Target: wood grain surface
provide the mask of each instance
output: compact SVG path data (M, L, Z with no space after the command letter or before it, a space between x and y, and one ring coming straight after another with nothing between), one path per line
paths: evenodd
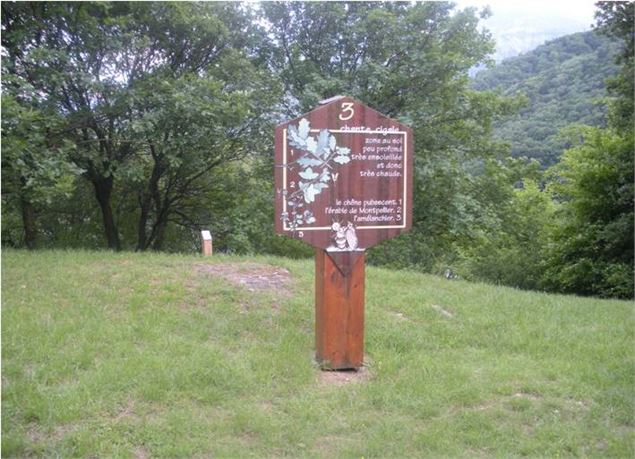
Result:
M316 249L315 259L316 267L315 290L316 294L315 307L316 317L315 328L316 350L316 359L322 368L335 370L352 369L358 369L363 365L364 347L364 306L365 272L364 253L356 256L349 274L344 275L324 250Z

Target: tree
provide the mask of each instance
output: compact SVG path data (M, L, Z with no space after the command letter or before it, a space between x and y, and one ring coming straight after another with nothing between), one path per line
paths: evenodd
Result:
M117 182L138 197L138 248L161 247L170 217L178 215L184 220L192 219L182 201L204 191L203 177L220 163L238 158L249 150L266 122L275 81L252 68L250 60L244 55L252 52L256 34L246 11L236 3L179 3L92 2L6 3L2 4L2 44L6 51L3 63L17 92L22 91L21 84L28 84L38 96L38 107L44 113L60 119L57 132L75 145L69 157L92 185L100 209L108 247L117 250L123 245L114 205ZM127 214L134 212L126 203Z
M295 116L314 107L319 100L340 94L354 97L374 108L411 126L415 133L415 196L413 228L411 232L372 250L369 258L372 262L417 266L432 271L436 262L454 250L456 242L470 239L483 221L478 217L486 204L468 194L473 178L471 167L484 157L493 157L503 153L505 148L491 141L491 121L515 109L515 102L504 100L490 93L478 93L469 89L468 70L486 59L494 49L490 34L478 30L479 17L474 9L454 11L452 3L440 2L405 3L341 2L272 2L261 5L270 26L271 67L279 73L285 88L283 108L288 116Z
M232 79L219 79L210 74L193 77L185 77L150 85L154 91L143 91L141 112L133 128L144 145L134 161L133 169L138 171L137 177L144 182L135 188L140 207L137 250L143 250L150 247L157 250L162 249L166 229L169 221L194 229L200 229L202 222L196 218L210 204L205 202L215 185L212 172L230 162L248 158L251 153L263 148L263 132L269 124L268 109L273 103L272 90L264 75L249 66L242 58L231 54L232 63L226 61L220 62L224 72L232 73L231 67L242 70Z
M547 287L569 292L627 298L633 297L634 241L634 159L635 137L633 129L633 64L635 7L633 2L599 2L597 15L597 30L623 40L623 51L618 61L623 65L620 74L609 82L608 91L613 98L609 103L609 126L605 129L585 127L573 128L570 133L574 147L564 153L562 160L551 172L553 176L551 189L560 205L558 224L554 225L551 255L548 260L545 281Z
M110 203L115 171L120 163L133 152L129 143L119 141L123 126L118 116L124 107L121 101L115 100L117 86L114 55L120 41L115 39L118 23L106 21L109 4L38 3L2 3L2 44L7 52L7 58L3 60L8 72L30 85L41 96L40 105L48 112L63 116L68 123L62 128L78 146L71 156L74 163L81 168L94 187L95 196L101 208L108 246L116 250L121 246Z
M5 218L3 222L3 242L18 246L23 242L28 249L35 249L38 245L38 213L53 201L73 192L75 176L82 171L73 167L68 160L68 154L73 146L58 136L50 136L50 130L55 131L55 121L60 122L54 117L47 117L31 104L36 95L24 85L20 94L15 94L5 91L2 96L2 189L3 211ZM11 212L18 212L22 230L17 235L10 225L4 225L5 221L11 221Z
M607 81L607 90L614 98L610 105L611 113L611 126L624 132L633 130L634 115L635 81L635 44L635 2L618 1L612 2L604 1L596 3L597 10L595 15L597 22L595 27L597 31L608 36L619 39L623 44L621 54L617 57L616 62L621 65L621 70L618 76Z
M633 136L623 136L614 130L582 127L575 134L580 139L578 145L566 151L561 161L551 172L556 177L549 186L560 206L557 222L554 226L544 284L547 288L574 293L628 298L633 296L633 220L634 192L633 155L634 147Z
M548 193L542 191L536 181L524 179L520 188L506 187L510 194L507 202L501 204L499 226L484 234L479 242L462 248L458 271L466 278L484 281L526 289L540 289L543 275L543 266L548 236L548 229L554 217L554 206Z

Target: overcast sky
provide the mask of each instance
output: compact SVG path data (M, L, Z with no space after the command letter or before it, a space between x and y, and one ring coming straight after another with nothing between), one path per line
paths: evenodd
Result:
M528 51L549 40L572 33L590 30L594 22L595 2L588 0L515 0L455 0L459 8L474 6L481 8L489 4L492 14L490 18L481 22L482 26L490 30L497 44L497 50L494 56L496 61Z
M487 5L491 7L493 14L493 19L498 17L529 16L533 18L548 20L555 17L561 18L568 22L586 25L586 29L582 30L588 30L594 21L595 1L585 0L535 0L531 1L527 0L458 0L457 2L460 7L471 6L476 6L481 7Z

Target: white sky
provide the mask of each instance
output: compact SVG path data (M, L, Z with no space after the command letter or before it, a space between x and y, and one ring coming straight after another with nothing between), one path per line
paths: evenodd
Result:
M480 9L486 6L490 7L492 14L489 19L480 22L481 27L488 28L497 44L494 56L496 61L528 51L542 44L548 40L573 33L591 30L594 23L595 0L455 0L459 9L470 6L474 6Z
M580 24L583 30L589 30L594 22L595 2L594 0L503 0L456 0L459 7L475 6L480 7L488 5L492 8L493 15L490 21L497 21L503 18L528 16L538 20L543 19L547 22L551 22L555 17L575 24Z
M539 17L549 17L558 16L567 17L574 21L586 22L590 25L594 22L595 0L589 0L515 0L457 0L459 7L472 6L476 6L481 7L489 4L495 16L501 14L517 14L519 15L528 14Z

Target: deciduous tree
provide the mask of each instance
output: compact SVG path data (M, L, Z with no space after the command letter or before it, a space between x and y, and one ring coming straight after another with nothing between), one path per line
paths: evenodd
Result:
M444 2L405 3L343 2L275 2L262 4L270 26L271 67L280 74L285 86L284 108L288 116L294 116L313 108L320 100L339 94L351 96L388 115L410 125L415 133L415 194L414 223L412 232L374 249L370 257L371 261L401 265L416 265L432 270L435 260L452 251L453 244L469 240L483 221L479 216L486 204L469 193L475 160L503 153L505 149L491 141L491 120L511 111L515 105L490 93L477 93L469 88L468 70L478 63L485 62L493 49L491 36L477 27L480 17L475 9L455 10L453 4Z
M6 81L19 94L27 84L37 96L38 110L57 118L55 135L66 137L75 146L69 154L71 160L91 184L100 209L108 247L116 250L122 247L121 233L113 205L117 192L129 191L138 198L138 249L161 248L169 218L178 215L184 220L193 219L183 201L206 188L211 170L221 163L238 158L250 151L266 120L276 80L259 72L250 63L259 59L254 53L254 41L257 37L247 9L236 3L102 2L76 2L6 3L2 4L2 44L5 51L3 66L12 79Z

